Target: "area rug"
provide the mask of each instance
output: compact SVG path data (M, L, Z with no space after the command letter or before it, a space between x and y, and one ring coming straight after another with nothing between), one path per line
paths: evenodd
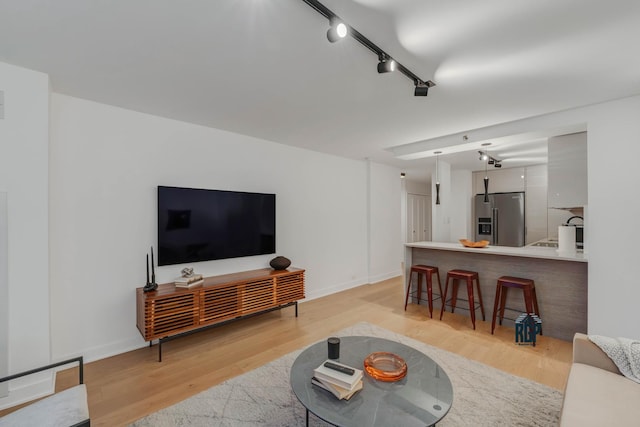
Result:
M562 399L562 393L550 387L508 374L488 366L365 322L362 322L338 332L335 336L372 336L396 341L417 349L432 358L446 371L453 385L454 401L451 410L442 421L438 423L438 427L467 426L510 426L553 426L558 425ZM135 422L130 426L141 427L207 426L222 427L277 426L305 426L305 408L300 404L290 388L288 372L302 348L243 375L233 378L179 403L152 414ZM329 425L311 414L310 426L324 426Z

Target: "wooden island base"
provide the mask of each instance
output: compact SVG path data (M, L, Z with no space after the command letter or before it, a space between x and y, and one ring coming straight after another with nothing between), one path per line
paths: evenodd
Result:
M190 288L180 288L171 283L159 285L157 290L145 293L142 288L136 288L137 304L137 326L144 339L152 345L153 339L158 339L158 359L162 361L162 343L186 335L241 319L294 305L298 314L297 300L304 299L304 269L290 268L286 270L274 270L267 268L262 269L205 278L203 284Z

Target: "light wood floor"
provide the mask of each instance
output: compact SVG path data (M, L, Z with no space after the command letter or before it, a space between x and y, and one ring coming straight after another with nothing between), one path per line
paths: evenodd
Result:
M363 286L300 304L298 319L291 307L185 337L163 344L163 363L157 362L157 346L144 348L91 363L85 365L85 382L88 388L89 404L92 426L118 426L125 425L162 408L171 405L223 381L253 369L292 351L322 339L341 329L361 321L365 321L509 372L563 390L570 367L572 350L571 343L547 337L540 337L536 347L515 345L513 329L498 328L494 336L490 334L490 313L486 313L488 322L477 321L477 329L473 331L469 318L461 315L445 313L443 321L436 320L439 314L430 320L426 306L410 304L405 313L402 281L400 277L376 284ZM77 383L77 375L72 369L58 375L58 388L62 389Z

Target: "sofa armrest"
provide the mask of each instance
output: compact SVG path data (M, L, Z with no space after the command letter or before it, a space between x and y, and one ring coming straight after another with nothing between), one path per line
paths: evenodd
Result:
M621 375L621 373L613 361L609 358L605 352L601 350L598 346L589 340L587 335L579 333L574 334L573 347L573 363L580 363L588 365Z

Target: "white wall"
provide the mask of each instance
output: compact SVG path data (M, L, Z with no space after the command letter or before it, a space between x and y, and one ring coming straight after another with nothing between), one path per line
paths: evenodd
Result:
M401 274L401 263L404 256L404 249L402 245L401 220L401 187L400 170L395 168L369 162L370 173L369 200L370 206L369 210L370 216L369 245L370 250L369 257L369 283L375 283Z
M451 185L453 190L451 193L452 204L450 210L451 219L449 237L450 235L450 242L458 242L459 239L475 240L475 236L471 228L473 207L472 204L473 197L472 172L469 170L454 170L451 174Z
M588 333L628 337L640 339L640 323L636 318L640 296L640 284L634 269L638 260L637 243L640 239L640 230L636 225L640 216L640 201L638 197L637 184L640 180L640 170L638 163L640 151L640 96L586 108L584 112L588 117L588 189L589 209L585 232L588 237L589 269Z
M0 353L8 354L8 372L18 372L48 363L50 359L48 248L48 119L49 81L46 75L6 64L0 62L0 89L5 92L5 118L0 120L0 191L7 193L8 232L7 243L8 256L7 295L8 304L0 304L0 310L9 310L0 314L0 318L8 319L8 346L0 344ZM22 393L40 393L39 385L23 389L20 381L11 383L11 395L0 400L0 408L9 406L20 399Z
M436 192L436 173L435 168L432 173L431 182L431 192L432 196L431 200L432 206L432 241L439 242L449 242L451 238L451 232L450 227L451 221L450 212L454 205L452 194L453 190L451 180L451 168L449 163L440 160L438 166L438 171L440 186L440 205L436 204L437 195Z
M430 190L429 183L427 182L411 180L412 179L406 179L405 189L407 193L423 195L430 195Z
M350 160L291 147L217 130L152 116L53 93L52 106L50 193L51 282L53 355L59 357L82 353L90 360L121 352L144 344L135 326L135 289L145 283L145 255L156 242L156 185L164 185L277 193L277 253L291 258L293 265L306 268L306 293L308 298L314 298L368 282L370 277L374 279L399 274L400 249L399 216L399 171L373 164L368 172L367 162ZM272 255L198 263L193 266L197 272L212 275L267 266ZM179 275L182 265L161 267L157 271L158 283L167 282ZM367 232L368 217L376 231L369 251ZM373 196L367 200L368 176L372 180ZM372 213L367 212L367 203L371 203Z

